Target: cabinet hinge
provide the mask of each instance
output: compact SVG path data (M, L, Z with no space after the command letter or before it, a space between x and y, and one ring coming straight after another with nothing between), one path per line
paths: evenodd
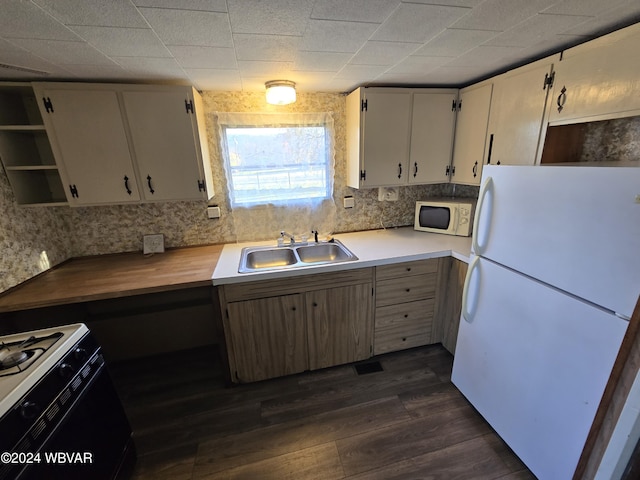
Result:
M44 97L42 98L46 113L53 113L54 111L52 103L49 97Z
M77 198L79 197L77 188L75 184L71 185L69 185L69 187L72 198Z
M194 113L194 108L193 101L191 100L185 100L185 105L186 113Z
M202 192L206 192L206 188L205 181L203 180L199 180L197 181L198 185L198 190Z
M452 166L451 171L451 176L454 176L455 174L455 166Z
M552 72L549 76L548 72L545 76L543 86L543 90L549 89L553 87L554 80L555 76L555 72Z
M460 100L457 105L457 110L460 111L461 111L462 104L462 100Z
M361 100L361 111L367 111L368 105L368 100Z
M361 170L360 173L360 180L366 180L366 170Z
M451 167L450 166L446 166L445 176L449 176L450 175L450 171Z
M455 99L453 100L452 101L452 108L451 110L455 112L457 107L457 103Z

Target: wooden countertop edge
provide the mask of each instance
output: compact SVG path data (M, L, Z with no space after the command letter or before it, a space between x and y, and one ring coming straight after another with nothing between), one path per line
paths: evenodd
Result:
M141 252L130 252L87 257L78 257L72 258L0 294L0 313L83 302L108 299L213 285L211 278L224 245L211 245L193 246L169 249L164 253L151 256L143 256Z

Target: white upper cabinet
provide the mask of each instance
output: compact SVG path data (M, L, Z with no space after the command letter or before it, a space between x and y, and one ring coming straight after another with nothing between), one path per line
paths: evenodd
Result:
M347 185L354 188L365 188L430 183L437 183L450 162L455 113L452 109L452 104L456 97L456 90L385 88L358 88L347 97L346 111L347 121Z
M81 205L136 202L140 200L135 173L123 122L117 93L108 87L99 88L81 89L66 85L44 85L40 88L36 85L36 92L41 100L40 104L42 113L66 190L67 197L70 205Z
M452 155L455 124L455 103L457 99L457 90L434 90L413 93L413 107L409 167L409 184L445 183L449 181L449 172Z
M542 126L544 119L547 97L553 77L551 59L526 66L493 78L493 89L485 154L485 164L534 165Z
M363 188L402 185L407 183L407 164L411 123L411 94L408 90L388 88L358 88L347 97L347 135L348 185L354 188Z
M480 181L484 156L488 122L491 103L492 83L484 83L465 88L460 91L459 110L457 114L452 168L453 174L451 181L458 184L479 185Z
M126 115L131 134L134 155L142 184L141 191L145 200L197 200L205 197L207 185L203 165L200 139L193 133L198 131L196 118L193 113L195 108L194 97L198 99L198 94L189 87L150 89L125 89L122 93Z
M553 125L600 120L640 114L640 78L638 66L640 62L640 23L575 47L564 51L558 62L554 64L555 76L553 98L550 108L549 122Z
M198 126L203 129L204 123L196 120L194 96L198 95L189 87L54 83L34 84L47 131L66 191L67 198L71 206L113 204L160 200L208 199L213 193L210 183L210 169L206 147L201 145Z

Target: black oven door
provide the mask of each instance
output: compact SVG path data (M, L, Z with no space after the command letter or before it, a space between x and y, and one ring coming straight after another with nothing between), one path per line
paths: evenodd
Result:
M30 464L18 478L24 480L58 479L63 480L110 480L129 477L135 462L135 453L129 423L104 364L102 364L58 425L40 450L38 462Z

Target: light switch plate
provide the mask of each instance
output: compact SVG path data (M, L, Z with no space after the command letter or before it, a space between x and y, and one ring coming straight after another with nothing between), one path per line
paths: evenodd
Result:
M154 234L150 235L143 235L143 254L160 253L164 253L164 238L163 234Z

